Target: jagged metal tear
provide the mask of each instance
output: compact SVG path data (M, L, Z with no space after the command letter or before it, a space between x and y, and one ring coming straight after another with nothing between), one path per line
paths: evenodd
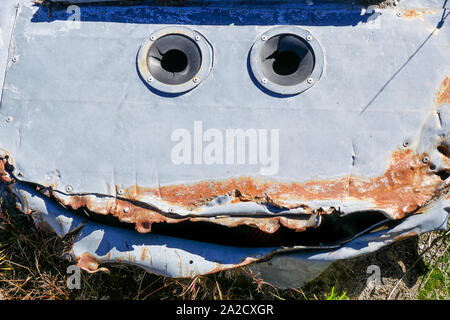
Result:
M80 229L71 252L72 256L77 260L84 255L92 257L99 263L119 262L135 265L155 274L171 277L191 277L245 265L259 278L280 288L299 287L316 277L334 261L351 258L372 252L405 237L440 229L446 229L450 206L450 202L443 200L432 204L423 213L405 218L403 222L393 228L365 234L339 246L308 249L289 250L282 247L252 248L231 247L153 234L141 234L130 230L99 224L75 214L38 192L31 186L20 182L13 186L26 210L30 211L38 225L50 226L59 236L63 236L75 230Z

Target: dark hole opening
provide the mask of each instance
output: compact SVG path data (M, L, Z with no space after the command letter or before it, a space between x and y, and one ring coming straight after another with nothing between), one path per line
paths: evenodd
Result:
M182 72L183 71L187 68L188 62L188 61L187 57L185 53L181 51L176 49L172 49L163 54L161 60L161 67L165 70L172 73Z
M450 175L446 170L442 170L437 172L436 171L436 175L438 175L441 179L441 180L445 181Z
M326 215L322 215L322 222L318 228L311 228L300 233L282 226L274 233L269 234L255 228L243 225L235 227L229 227L207 222L194 222L186 221L172 224L162 223L155 223L151 225L151 234L164 235L179 238L238 247L261 247L302 245L307 246L332 245L350 238L372 226L383 221L384 226L390 228L400 224L403 220L388 220L381 211L364 211L356 212L342 216L340 212L336 212ZM96 214L86 208L70 210L77 215L87 217L91 220L103 224L135 231L135 225L131 223L121 222L116 216ZM59 203L55 198L51 197L54 202Z
M290 75L294 73L298 70L301 60L297 53L290 51L285 51L280 53L276 52L273 57L274 58L273 67L274 72L279 75L284 76Z
M437 150L442 154L447 157L450 157L450 155L449 146L444 143L443 143L439 146L438 146Z
M151 233L196 241L212 243L222 245L238 247L252 247L291 246L300 245L309 246L332 245L349 238L379 222L386 220L386 217L380 212L357 212L344 217L340 217L336 214L322 217L322 224L317 228L310 228L305 231L300 232L281 226L275 233L269 234L255 228L243 225L235 227L229 227L207 222L193 222L187 221L173 224L161 223L155 223L151 225ZM86 209L79 209L74 212L85 217L89 211L88 216L90 220L99 222L99 223L123 228L135 231L135 225L130 223L120 222L117 217L109 215L106 216L93 213ZM385 223L389 228L401 222L401 220L392 220Z

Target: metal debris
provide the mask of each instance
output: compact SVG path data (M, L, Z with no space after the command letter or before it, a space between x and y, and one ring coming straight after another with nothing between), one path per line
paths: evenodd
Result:
M90 272L104 271L103 262L131 263L157 274L173 277L189 277L244 266L278 287L296 287L314 278L333 261L372 252L388 244L418 234L445 227L449 211L450 79L449 30L444 2L401 1L395 9L387 7L374 14L358 5L317 1L312 5L288 2L241 7L214 1L210 6L162 7L147 5L118 6L111 4L82 6L79 22L63 4L51 8L24 0L6 0L0 22L0 70L1 74L0 137L0 180L15 196L19 208L34 218L38 226L62 236L75 231L79 232L71 253L80 267ZM253 44L269 31L280 25L306 29L319 41L325 57L324 72L310 89L297 95L283 96L267 90L248 70L248 56ZM137 71L137 55L142 43L147 43L150 35L171 25L200 33L213 51L210 75L185 93L170 94L156 91ZM189 155L173 162L174 144L186 142ZM229 130L237 134L230 157L226 138ZM268 175L261 172L269 167L277 169Z

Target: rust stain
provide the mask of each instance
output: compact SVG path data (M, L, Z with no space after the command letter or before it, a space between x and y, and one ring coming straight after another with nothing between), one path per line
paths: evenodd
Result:
M148 249L147 248L143 248L142 251L140 259L140 261L145 261L147 256Z
M450 103L450 76L447 76L442 83L436 95L436 103L438 106L443 104L446 103Z
M418 10L411 9L403 12L403 17L404 17L409 20L416 19L418 18L423 19L423 16L427 14L433 14L436 12L433 10L424 10L426 9Z
M259 260L260 259L249 257L248 256L245 260L240 263L236 264L228 265L224 265L217 263L216 267L215 267L210 271L205 274L212 274L217 272L235 268L240 267L246 266L254 262Z
M77 266L84 270L92 273L98 271L98 267L100 262L97 259L97 258L88 253L83 253L78 259Z
M114 198L105 198L99 199L94 196L72 196L69 200L63 199L59 199L60 202L65 205L70 207L75 210L82 208L86 208L92 212L105 215L111 214L120 219L121 222L134 223L138 232L145 233L150 232L152 223L163 223L161 222L174 223L184 221L188 218L173 219L165 216L155 211L137 206L127 201ZM58 199L58 194L53 195Z
M6 183L11 183L12 181L12 180L9 174L6 169L7 163L8 163L7 159L0 159L0 180Z
M432 198L441 182L440 178L429 171L429 165L421 161L425 155L416 155L409 149L394 151L387 170L381 177L367 178L351 176L330 180L315 180L302 183L270 181L248 177L232 178L220 181L206 181L188 185L177 185L161 186L157 188L145 188L134 186L125 190L125 195L130 199L142 199L149 195L158 198L171 204L180 206L193 210L221 195L237 195L235 201L251 201L271 204L288 209L303 207L307 212L312 209L303 204L307 201L318 200L367 200L386 210L394 218L402 218L407 213L414 212Z
M246 225L254 227L268 233L276 232L281 225L291 228L297 231L302 231L309 227L314 227L314 224L309 221L297 220L279 216L267 218L233 217L197 217L169 218L155 211L137 206L127 201L114 198L99 199L92 196L73 196L67 200L59 197L55 192L54 195L63 205L68 206L75 210L82 208L86 208L92 212L105 215L111 214L123 222L134 223L137 231L141 233L147 233L151 232L151 227L153 223L177 223L189 220L193 222L211 222L229 227L233 227L241 225Z
M395 241L399 241L416 235L418 234L415 232L409 232L409 233L395 237L394 240Z
M76 256L77 262L77 266L83 270L84 270L90 273L103 272L110 273L109 269L103 267L99 269L99 263L100 265L101 261L88 252L86 252L77 257Z
M172 205L177 205L190 210L195 210L219 196L230 195L234 202L246 202L251 201L273 205L284 209L301 208L311 215L330 214L334 209L325 211L320 208L313 209L305 205L306 201L318 200L355 201L367 201L372 203L394 219L402 218L406 214L413 213L434 199L440 191L442 179L429 170L429 164L422 162L424 155L418 155L407 149L394 151L385 174L374 178L367 178L351 176L330 180L317 180L300 183L272 181L248 177L232 178L219 181L205 181L193 184L161 186L157 188L145 188L137 186L125 189L124 197L133 200L144 201L150 196ZM299 231L316 226L312 219L306 221L280 216L261 218L221 216L217 217L175 216L169 217L159 212L136 205L127 200L110 197L100 198L89 195L76 195L69 198L59 198L57 193L52 193L61 203L74 209L86 208L92 212L105 215L111 214L123 222L134 223L137 231L143 233L151 232L152 223L177 223L188 220L193 222L204 221L232 227L246 225L257 228L267 233L275 233L281 225Z

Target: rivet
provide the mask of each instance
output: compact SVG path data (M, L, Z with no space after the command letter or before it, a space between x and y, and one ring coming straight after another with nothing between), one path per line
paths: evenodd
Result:
M198 35L196 35L195 38L196 41L199 41L200 40L200 36Z
M69 193L73 191L73 187L71 185L67 185L65 189L67 193L68 192Z
M13 62L17 62L18 61L18 57L17 56L13 56L12 59Z
M200 82L199 81L199 78L195 77L194 79L193 77L193 82L196 83Z
M265 84L269 81L265 78L264 78L260 81L264 84Z
M8 123L12 122L13 118L10 116L9 116L4 120Z
M307 83L312 84L314 81L314 79L312 78L308 78L307 81Z
M403 13L401 12L397 12L396 15L398 17L402 17Z
M405 147L405 148L409 146L409 141L405 140L403 143L403 147Z
M118 189L117 193L120 195L123 195L124 192L123 189Z
M262 41L266 41L267 40L267 36L263 35L261 38Z
M155 36L151 36L150 39L152 41L153 41L157 38Z
M422 162L426 164L429 162L429 159L426 155L424 158L423 156Z
M313 40L312 39L312 36L309 35L305 38L309 41Z
M153 81L153 77L148 77L147 80L147 82L152 82Z

